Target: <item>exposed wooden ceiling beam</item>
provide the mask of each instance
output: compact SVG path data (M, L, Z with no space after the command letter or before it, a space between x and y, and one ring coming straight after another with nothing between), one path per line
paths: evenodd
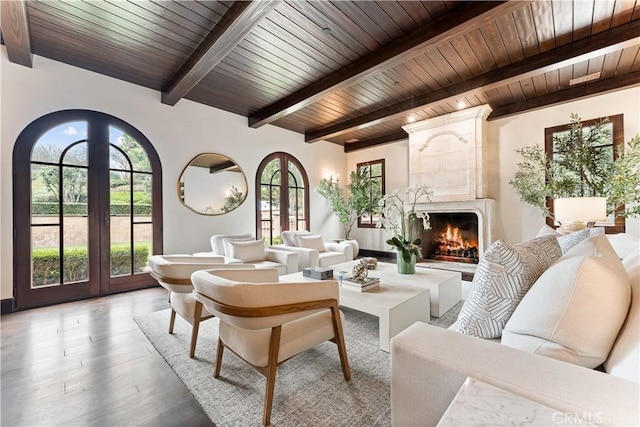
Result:
M574 100L593 96L627 87L640 86L640 71L622 76L599 81L594 83L588 83L575 87L532 99L524 102L520 102L498 107L491 112L487 118L488 121L506 117L527 111L538 109L552 105Z
M474 29L481 27L499 17L525 6L527 2L518 1L502 2L470 1L460 5L452 12L435 21L431 22L361 58L343 68L264 108L249 117L249 127L256 128L268 124L320 100L322 97L345 88L359 81L413 57L418 53L424 50L450 40Z
M3 40L5 44L9 60L12 62L31 68L33 63L32 56L26 2L21 0L0 1L0 25L2 29Z
M162 104L174 105L182 98L210 72L254 28L266 14L274 8L281 0L257 0L255 1L235 1L194 53L176 74L169 85L162 93Z
M468 80L374 111L355 118L305 133L305 142L314 142L347 133L351 131L368 127L404 115L412 111L423 109L432 104L454 99L470 93L481 88L485 91L523 79L544 73L593 58L628 47L640 44L640 21L636 20L608 31L597 34L525 59L507 66L493 70Z
M351 143L345 144L344 148L344 152L350 152L375 146L394 142L408 138L408 134L402 130L397 132L366 140L359 141Z

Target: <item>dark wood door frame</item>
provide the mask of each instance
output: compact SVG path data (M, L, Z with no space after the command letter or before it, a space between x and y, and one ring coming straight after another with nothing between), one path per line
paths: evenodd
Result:
M153 253L162 253L163 248L162 227L162 171L159 157L148 139L136 128L116 117L100 112L88 110L62 110L45 115L31 122L19 135L14 146L12 163L13 174L13 288L16 307L20 309L75 300L129 290L156 284L148 274L128 276L128 280L121 278L110 279L110 234L104 216L109 214L109 180L109 126L114 126L131 136L146 150L153 172L152 191ZM88 248L91 253L101 255L89 257L89 278L86 282L31 289L31 170L30 166L32 149L41 136L53 127L73 121L88 121L87 138L89 162L88 185Z

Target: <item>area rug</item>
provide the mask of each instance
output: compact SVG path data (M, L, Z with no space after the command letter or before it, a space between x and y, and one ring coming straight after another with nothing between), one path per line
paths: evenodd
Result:
M271 421L274 426L390 426L390 355L378 349L378 318L351 309L342 309L345 315L345 338L352 377L351 381L344 381L336 345L328 341L291 359L278 368ZM217 342L218 319L214 318L201 324L195 359L188 358L191 325L178 316L173 335L167 333L170 311L163 310L134 318L140 328L197 400L214 423L220 427L261 425L265 382L265 378L228 350L224 353L221 374L218 379L213 378L212 369L215 358L215 347ZM439 319L432 318L432 323L445 327L454 322L463 303L459 304Z

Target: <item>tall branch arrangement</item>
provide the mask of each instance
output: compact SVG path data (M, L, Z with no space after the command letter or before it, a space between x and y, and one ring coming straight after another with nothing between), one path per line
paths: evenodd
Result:
M344 189L338 180L328 179L322 179L317 188L318 193L328 200L334 213L338 216L340 222L343 226L346 240L350 238L350 233L355 222L361 216L378 212L378 202L381 196L380 191L379 184L370 177L367 168L363 168L358 171L351 171L349 178L349 182Z
M375 226L379 228L385 228L393 233L393 237L387 240L386 243L396 248L406 262L410 261L412 254L421 259L421 243L419 225L426 231L431 227L428 213L420 211L416 211L416 205L418 201L426 202L430 202L432 193L428 187L424 185L417 185L419 186L407 188L402 196L397 189L392 194L384 196L379 203L382 210L382 218Z
M554 217L547 204L547 198L576 197L606 197L608 215L613 213L627 217L640 215L640 136L637 135L628 142L617 147L617 157L615 161L611 158L611 152L601 148L611 139L609 127L605 126L608 122L606 118L589 127L584 127L579 116L572 114L570 127L568 131L553 136L553 146L556 153L552 158L548 157L543 147L538 145L530 146L515 150L523 159L517 164L518 170L509 184L513 186L521 200L538 208L544 216Z

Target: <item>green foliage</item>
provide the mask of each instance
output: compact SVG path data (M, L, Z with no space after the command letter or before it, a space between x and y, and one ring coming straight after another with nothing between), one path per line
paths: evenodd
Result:
M346 239L349 239L349 235L355 221L360 217L366 214L373 214L379 211L378 205L381 195L379 184L376 180L371 179L367 168L362 168L358 171L351 171L349 178L349 182L346 188L341 187L338 180L328 179L322 179L319 184L317 190L319 194L328 200L334 212L338 217L341 224L343 224Z
M39 286L60 283L60 260L58 248L38 248L33 250L32 259L32 282L34 286ZM65 248L64 255L64 283L86 280L88 279L88 255L87 248ZM130 273L130 246L122 245L111 247L111 275L121 275ZM134 255L134 270L140 272L146 265L150 250L146 244L136 244Z
M640 199L640 137L636 136L627 145L627 149L620 145L617 160L613 161L612 151L603 145L610 144L612 137L608 119L604 119L590 127L583 126L580 117L572 113L570 128L567 132L557 133L553 138L554 157L550 159L541 146L531 146L515 150L523 159L517 164L518 170L509 184L514 187L521 201L538 208L543 215L553 217L547 205L547 198L607 196L608 210L609 215L625 204L627 208L619 214L623 216L633 216L640 215L640 207L637 203Z
M410 187L406 189L404 196L397 190L381 198L379 204L382 208L382 218L376 225L377 228L385 228L393 233L393 237L387 240L386 243L396 248L406 262L410 262L412 254L421 259L421 240L419 237L419 225L425 230L431 229L430 218L428 213L420 211L416 211L416 204L420 201L427 202L431 200L432 191L425 185L419 185L415 187Z
M41 203L37 202L32 204L32 214L45 216L58 215L59 211L59 206L57 202L53 203ZM70 216L78 216L87 215L87 207L86 203L68 203L64 205L64 214ZM131 210L130 206L127 202L126 204L111 204L110 211L112 215L122 216L123 215L130 215ZM152 205L148 204L135 204L133 207L133 211L134 215L151 215Z
M233 210L241 204L242 204L246 197L247 196L236 187L232 185L230 195L225 198L225 203L222 209L225 213Z

